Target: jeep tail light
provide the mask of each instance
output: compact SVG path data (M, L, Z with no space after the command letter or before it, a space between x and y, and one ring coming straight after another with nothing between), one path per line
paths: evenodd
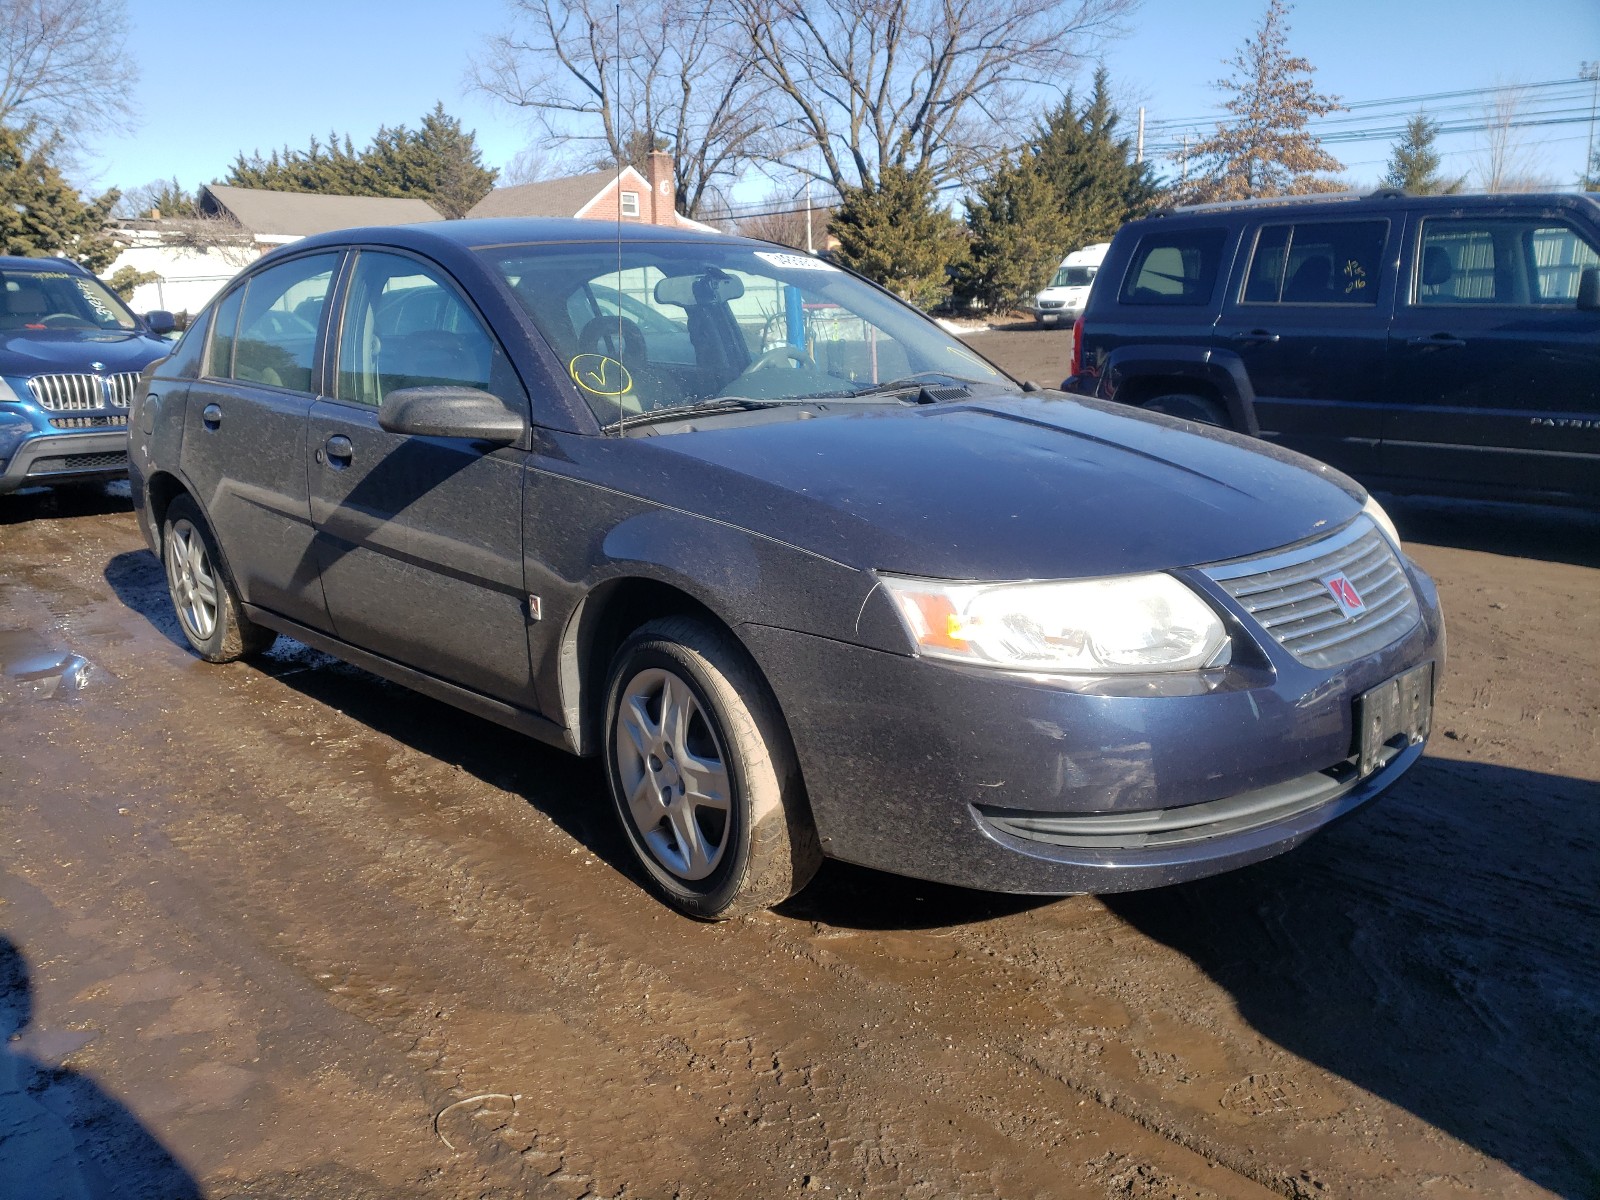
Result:
M1080 314L1075 321L1073 327L1073 342L1070 362L1069 377L1076 377L1082 372L1084 360L1083 349L1084 315Z

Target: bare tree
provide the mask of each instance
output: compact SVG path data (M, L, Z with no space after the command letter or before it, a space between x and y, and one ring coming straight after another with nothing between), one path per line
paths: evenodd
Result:
M1550 184L1539 175L1537 151L1527 141L1522 131L1528 95L1524 86L1508 85L1496 89L1484 106L1484 124L1477 161L1479 181L1484 190L1495 192L1533 191Z
M136 123L129 96L139 73L126 53L126 15L122 0L0 0L0 124L33 128L43 139L73 148L88 134L130 130Z
M1311 119L1342 108L1336 96L1315 92L1311 78L1315 69L1307 59L1289 54L1287 43L1289 4L1284 0L1269 0L1262 23L1228 63L1236 73L1214 85L1231 96L1225 104L1233 118L1220 122L1213 135L1187 150L1185 158L1199 158L1203 164L1201 177L1188 188L1187 200L1226 200L1330 190L1340 185L1326 174L1344 169L1342 164L1322 149L1319 139L1305 127Z
M814 250L822 246L835 207L830 205L808 204L805 200L774 191L756 207L758 211L731 219L734 230L741 235L806 250Z
M787 128L818 151L823 166L814 173L838 187L874 186L887 170L928 171L936 185L973 177L1024 137L1029 124L1044 105L1023 98L1071 77L1100 39L1120 31L1117 22L1133 8L1136 0L731 0L757 66L789 108Z
M538 129L558 147L574 143L598 149L601 162L628 163L659 145L674 155L679 206L692 217L709 202L719 180L734 177L749 161L774 124L762 104L760 80L749 57L732 48L728 23L707 0L650 0L618 6L605 0L511 0L513 26L490 40L469 73L474 87L531 113Z

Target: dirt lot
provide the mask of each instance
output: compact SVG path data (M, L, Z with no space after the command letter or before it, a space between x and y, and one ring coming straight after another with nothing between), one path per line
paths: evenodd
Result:
M1412 502L1390 507L1417 558L1441 583L1452 653L1428 756L1395 791L1286 858L1207 882L1134 896L1043 901L970 894L835 865L780 912L720 928L676 918L636 887L604 810L598 770L283 641L263 664L208 667L183 650L156 564L116 489L0 500L0 629L79 653L93 663L85 690L63 700L16 679L0 688L0 1006L17 1035L0 1054L0 1197L224 1197L986 1197L1600 1197L1600 516ZM973 343L1025 376L1059 382L1069 333L980 333Z

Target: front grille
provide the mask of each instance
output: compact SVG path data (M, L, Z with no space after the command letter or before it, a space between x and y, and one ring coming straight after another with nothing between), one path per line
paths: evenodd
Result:
M121 428L127 425L127 415L111 415L107 416L51 417L49 424L56 429L71 429L113 427Z
M127 409L138 384L139 372L126 372L112 375L75 374L38 375L30 378L27 382L35 400L42 409L57 412L84 411L111 408Z
M1039 302L1040 309L1056 309L1064 307L1066 301L1058 300L1044 300Z
M126 468L128 461L127 454L121 451L42 457L34 461L28 472L28 476L39 476L73 472L106 471Z
M1203 569L1299 661L1314 667L1334 667L1373 653L1408 633L1421 618L1418 603L1396 553L1374 524L1363 516L1336 534L1309 545L1252 560L1218 565ZM1347 617L1325 582L1341 572L1355 588L1363 603L1355 614Z

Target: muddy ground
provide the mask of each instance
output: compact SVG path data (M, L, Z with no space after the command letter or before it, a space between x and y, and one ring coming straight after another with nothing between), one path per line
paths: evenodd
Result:
M636 886L605 810L598 770L284 641L263 663L207 667L183 649L157 565L116 488L0 499L0 628L89 659L86 688L66 698L14 679L0 693L0 1009L18 1034L0 1052L0 1196L177 1198L760 1197L1509 1197L1600 1194L1600 516L1396 500L1390 511L1444 596L1451 653L1428 755L1392 793L1284 858L1210 881L1135 896L1036 900L962 892L835 865L779 912L717 928L674 917ZM980 333L973 342L1025 376L1058 383L1069 333Z

